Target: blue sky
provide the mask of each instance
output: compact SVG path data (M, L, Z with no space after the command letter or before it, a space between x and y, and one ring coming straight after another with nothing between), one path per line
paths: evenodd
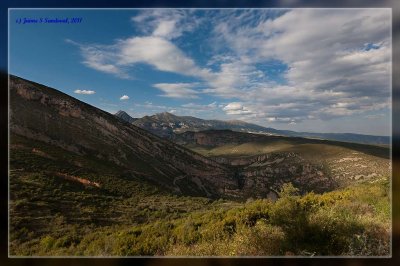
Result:
M348 132L379 135L390 135L391 20L390 9L239 9L206 10L202 9L71 10L28 10L12 9L10 13L10 73L60 90L85 102L112 113L123 110L136 117L167 111L180 115L190 115L206 119L241 120L279 129L320 132ZM74 24L37 23L19 24L18 19L57 19L81 17L83 22Z

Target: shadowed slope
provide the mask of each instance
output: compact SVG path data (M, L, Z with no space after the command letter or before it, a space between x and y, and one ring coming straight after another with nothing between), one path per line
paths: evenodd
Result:
M237 183L234 179L229 169L211 160L180 146L151 134L144 130L124 122L112 115L48 87L12 76L10 80L10 128L12 133L60 147L74 153L93 157L111 162L126 169L133 175L150 180L170 191L187 194L213 197L220 195L224 187L236 188Z

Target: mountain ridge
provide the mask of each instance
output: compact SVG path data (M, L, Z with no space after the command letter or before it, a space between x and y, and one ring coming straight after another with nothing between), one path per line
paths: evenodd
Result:
M145 116L141 118L137 118L132 122L128 119L124 120L164 138L173 138L173 134L178 134L188 131L219 130L229 129L235 131L261 134L286 136L312 138L333 140L369 144L382 144L386 145L390 144L390 136L385 136L351 133L328 133L306 132L299 132L288 130L280 130L268 127L264 127L259 125L239 120L207 120L191 116L179 116L166 112L162 112L149 116Z
M126 111L119 110L118 112L114 114L117 117L129 123L132 123L138 119L136 118L131 117L128 113L124 112Z

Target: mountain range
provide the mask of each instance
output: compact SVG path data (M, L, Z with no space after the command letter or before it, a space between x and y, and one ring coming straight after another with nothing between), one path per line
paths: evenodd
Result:
M369 144L381 144L386 145L390 144L390 136L380 136L349 133L326 133L304 132L298 132L287 130L279 130L250 123L238 120L220 121L222 120L206 120L189 116L179 116L166 112L160 113L150 116L145 116L141 118L133 118L125 112L120 110L114 115L127 122L147 130L159 136L171 139L173 135L189 131L218 130L224 130L226 129L235 131L260 134L286 136L310 138L333 140L349 142L353 142Z

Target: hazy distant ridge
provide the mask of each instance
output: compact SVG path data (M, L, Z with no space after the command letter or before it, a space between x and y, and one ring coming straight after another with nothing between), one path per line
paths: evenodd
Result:
M287 130L279 130L237 120L224 121L218 120L206 120L189 116L177 116L167 112L160 113L150 116L145 116L141 118L133 118L124 112L119 110L115 115L126 121L151 132L159 136L166 138L172 138L173 134L186 132L187 131L194 131L196 132L206 130L228 130L266 134L271 135L277 135L297 137L315 138L340 141L361 143L370 144L390 144L390 136L380 136L349 133L324 133L302 132L298 132Z

